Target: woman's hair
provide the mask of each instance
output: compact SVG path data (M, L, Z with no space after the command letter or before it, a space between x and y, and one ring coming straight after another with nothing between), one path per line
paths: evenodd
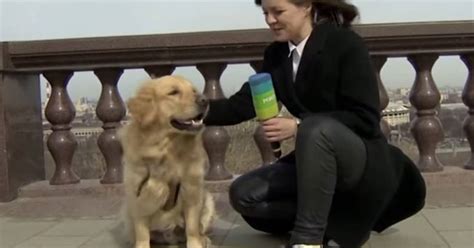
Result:
M295 5L299 6L303 6L308 4L312 4L313 8L312 13L315 23L326 21L329 21L345 27L350 27L354 20L359 14L357 7L352 4L346 2L346 0L286 0ZM255 0L256 5L260 6L263 0Z

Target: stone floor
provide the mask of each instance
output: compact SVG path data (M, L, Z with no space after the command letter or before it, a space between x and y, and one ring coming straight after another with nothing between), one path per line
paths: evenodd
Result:
M48 182L41 182L35 185L26 187L17 200L7 203L0 203L0 248L122 248L129 247L124 242L121 233L122 227L117 219L121 204L120 189L102 187L100 192L89 190L97 186L97 182L91 182L83 181L80 190L72 191L66 187L49 188L48 193L39 194L41 188L46 186ZM449 175L440 174L434 179L430 179L431 174L427 176L428 194L426 207L415 216L397 224L380 234L373 234L364 248L474 248L474 184L470 181L461 184L459 178L452 178L452 173ZM288 237L274 237L252 230L228 205L226 194L215 193L219 217L215 223L211 237L214 247L264 248L281 247ZM470 172L461 171L462 176L470 173L474 175ZM184 247L182 246L165 246L169 247Z
M105 200L79 199L72 197L55 197L48 199L22 199L14 203L4 204L16 209L6 210L12 213L19 213L12 216L4 215L0 218L0 247L5 248L114 248L130 247L124 244L121 234L121 226L117 220L117 215L89 216L75 216L75 209L82 208L88 208L93 203L96 209L106 209L114 206L107 206ZM425 208L417 215L392 227L380 234L373 234L369 241L364 247L369 248L433 248L437 247L466 248L474 248L474 207L448 207L444 208ZM274 237L252 230L235 212L229 212L220 215L214 226L212 237L213 247L240 247L244 248L280 247L285 241L286 237ZM52 209L42 216L32 216L27 213L36 212L43 207ZM62 213L56 212L67 206L68 210L62 209ZM96 210L95 214L102 212ZM69 216L65 215L69 211Z

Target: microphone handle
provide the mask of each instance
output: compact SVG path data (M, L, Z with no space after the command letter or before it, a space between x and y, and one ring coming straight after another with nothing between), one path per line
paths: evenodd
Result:
M278 159L280 158L282 154L280 142L276 141L278 142L270 142L271 146L274 156Z

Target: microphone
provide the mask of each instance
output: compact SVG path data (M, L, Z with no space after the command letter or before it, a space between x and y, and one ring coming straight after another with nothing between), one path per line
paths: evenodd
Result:
M279 112L278 105L270 73L258 73L249 77L249 80L248 80L251 91L254 106L257 118L262 121L278 116ZM275 157L280 158L282 153L280 145L280 142L271 142L271 146Z

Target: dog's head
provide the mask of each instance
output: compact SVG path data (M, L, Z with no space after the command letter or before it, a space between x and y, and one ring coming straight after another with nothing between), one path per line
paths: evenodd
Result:
M145 128L154 127L162 129L170 128L170 131L185 132L197 132L203 128L203 120L208 108L208 101L205 96L197 92L191 83L182 77L176 76L166 76L150 80L138 89L137 94L128 101L127 105L132 118L141 128Z

